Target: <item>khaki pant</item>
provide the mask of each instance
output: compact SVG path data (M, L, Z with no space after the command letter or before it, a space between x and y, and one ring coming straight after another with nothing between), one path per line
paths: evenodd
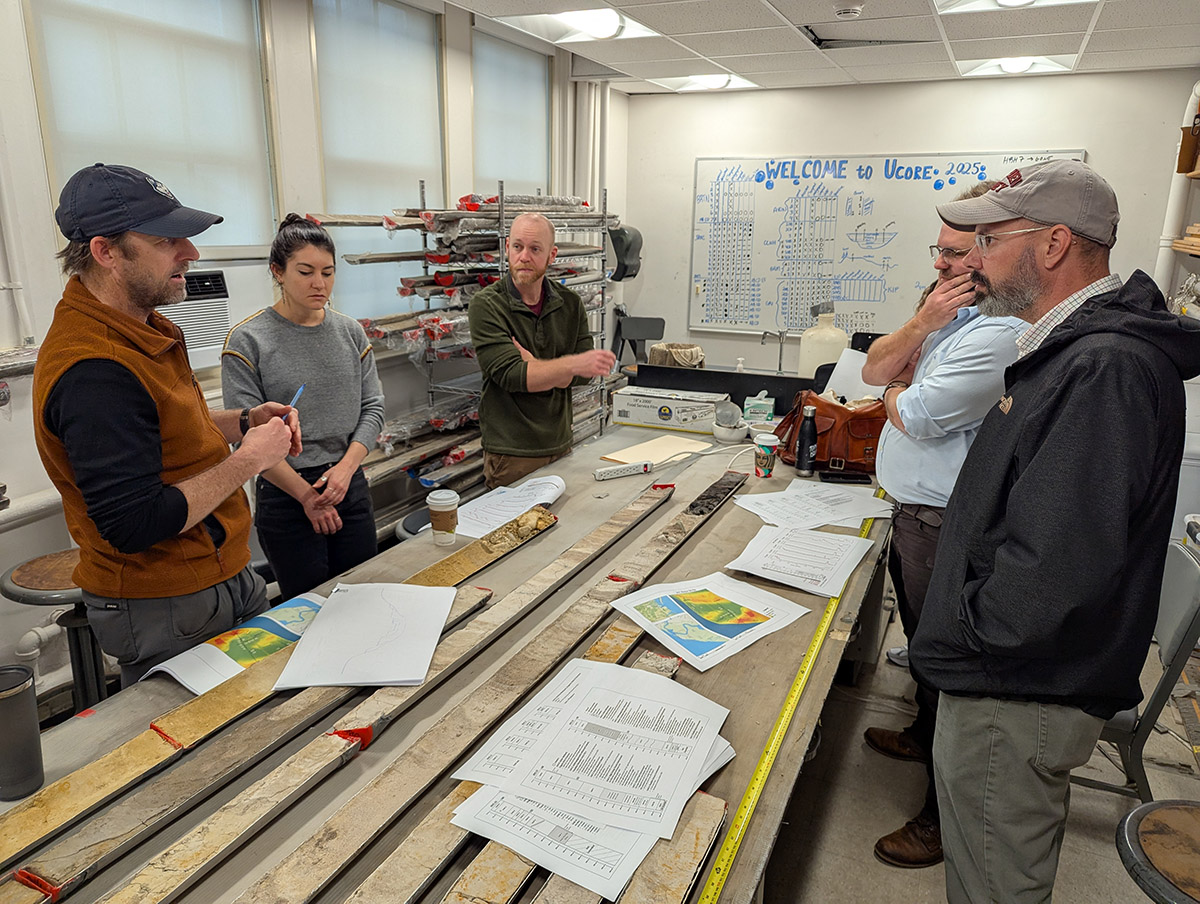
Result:
M572 450L568 449L564 452L556 455L531 457L496 454L483 451L485 484L490 490L502 486L511 486L526 476L542 467L560 459Z
M1050 901L1069 807L1069 778L1071 769L1088 762L1105 721L1073 707L1032 702L954 696L942 692L939 699L934 740L934 769L940 808L942 841L945 854L947 897L950 904L1031 904Z

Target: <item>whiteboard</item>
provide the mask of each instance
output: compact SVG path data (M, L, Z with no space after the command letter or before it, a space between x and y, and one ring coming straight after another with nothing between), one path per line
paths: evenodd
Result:
M817 303L833 302L836 324L847 332L891 332L911 316L921 293L936 275L928 247L936 242L941 223L934 208L981 180L997 181L1017 167L1055 159L1085 159L1084 149L984 153L847 156L792 156L776 158L696 158L689 319L690 329L742 332L780 331L799 332L816 323L809 310Z

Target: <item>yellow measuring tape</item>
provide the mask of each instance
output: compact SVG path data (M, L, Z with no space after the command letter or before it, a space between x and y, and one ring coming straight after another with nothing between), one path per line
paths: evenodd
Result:
M715 904L729 876L735 858L792 719L812 669L812 665L822 646L840 602L840 595L830 599L776 720L766 746L760 756L747 788L737 809L699 900L699 904ZM874 519L868 519L860 529L859 538L865 538L872 528ZM876 496L880 496L883 491L877 491Z

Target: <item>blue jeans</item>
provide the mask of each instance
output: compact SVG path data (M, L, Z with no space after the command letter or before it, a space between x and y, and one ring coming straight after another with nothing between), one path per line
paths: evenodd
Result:
M353 476L345 496L336 508L344 526L332 535L316 534L300 502L263 478L257 480L255 521L258 538L279 584L282 599L287 600L306 592L374 556L377 550L375 521L367 481L359 469ZM297 469L297 473L310 485L327 471L329 465Z

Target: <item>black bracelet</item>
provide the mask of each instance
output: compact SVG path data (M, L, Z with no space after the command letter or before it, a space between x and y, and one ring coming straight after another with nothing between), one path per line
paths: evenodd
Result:
M244 407L241 411L239 418L239 427L243 438L250 429L250 412L252 410L248 407Z
M888 389L897 388L905 389L909 388L910 384L900 380L894 380L889 382L885 388L885 393Z

